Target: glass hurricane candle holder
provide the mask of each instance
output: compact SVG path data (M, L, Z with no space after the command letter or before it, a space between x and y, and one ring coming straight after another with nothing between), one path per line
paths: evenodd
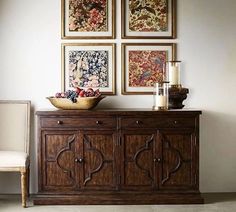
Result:
M168 76L169 86L172 87L181 87L181 82L180 71L181 61L169 61L167 62L168 72Z
M168 92L169 82L162 82L158 83L155 83L153 96L154 98L154 104L153 109L156 110L168 110Z

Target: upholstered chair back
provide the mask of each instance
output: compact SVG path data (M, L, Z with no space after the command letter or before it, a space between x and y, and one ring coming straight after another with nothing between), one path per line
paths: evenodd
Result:
M30 119L29 121L30 107L30 102L28 101L0 101L0 151L24 151L29 154L29 127Z

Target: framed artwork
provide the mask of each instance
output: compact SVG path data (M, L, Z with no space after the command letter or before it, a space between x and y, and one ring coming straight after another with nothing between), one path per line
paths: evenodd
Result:
M122 45L122 94L128 95L139 94L153 94L153 89L154 83L159 82L163 80L166 72L166 62L175 59L176 48L176 44L170 43L141 43L143 44L137 43L138 44L132 43L126 43Z
M61 19L62 27L61 25L62 35L62 39L104 39L115 38L115 16L116 18L115 9L115 0L61 0L61 15L62 21Z
M121 19L122 25L122 38L131 39L141 38L144 39L144 38L148 39L153 38L158 39L164 39L175 38L176 34L176 0L122 0L122 21Z
M116 73L115 69L116 67L115 44L109 43L72 43L68 44L62 44L62 91L65 91L69 89L73 89L75 87L86 88L98 88L102 94L111 95L115 95L116 91L115 86L115 77Z

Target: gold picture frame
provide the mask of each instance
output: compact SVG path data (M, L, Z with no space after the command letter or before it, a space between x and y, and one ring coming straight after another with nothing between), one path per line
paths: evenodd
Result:
M116 95L116 43L63 43L61 49L62 47L62 55L61 53L62 61L62 91L73 89L74 87L78 87L86 89L90 87L95 89L99 89L102 94L109 95Z
M122 82L121 86L123 95L148 95L153 94L153 86L155 82L162 81L165 73L163 73L167 71L166 68L165 63L170 60L174 60L176 57L176 43L122 43Z
M116 31L115 29L116 17L116 0L105 0L97 3L91 4L87 4L80 0L75 1L67 0L61 0L61 38L64 39L114 39Z
M148 0L139 1L121 0L121 6L122 10L121 21L122 25L121 30L122 38L125 39L171 39L176 38L176 0L167 0L163 1L161 5L158 1Z

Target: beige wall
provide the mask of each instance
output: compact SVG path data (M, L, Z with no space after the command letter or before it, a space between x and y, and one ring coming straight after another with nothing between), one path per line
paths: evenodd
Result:
M178 59L183 61L182 77L184 85L190 89L190 94L186 102L187 107L202 109L203 113L201 119L200 186L201 192L217 192L236 191L236 113L234 109L236 104L235 92L236 88L236 31L235 22L236 0L178 0L178 39L174 40L178 45ZM60 52L60 0L0 0L0 99L30 99L35 109L51 107L45 97L51 95L60 90L61 75ZM152 107L152 96L122 96L120 86L121 67L120 62L120 1L117 0L117 39L113 41L117 43L117 81L118 95L114 97L109 97L102 101L100 107ZM11 174L0 174L0 193L19 192L19 184L15 183L16 176ZM35 157L36 151L35 140L32 139L32 192L36 192L36 166ZM132 40L129 42L159 42L158 40ZM113 42L112 40L92 41L88 42ZM160 42L172 42L172 40L161 40ZM34 133L34 120L32 120L32 128Z

